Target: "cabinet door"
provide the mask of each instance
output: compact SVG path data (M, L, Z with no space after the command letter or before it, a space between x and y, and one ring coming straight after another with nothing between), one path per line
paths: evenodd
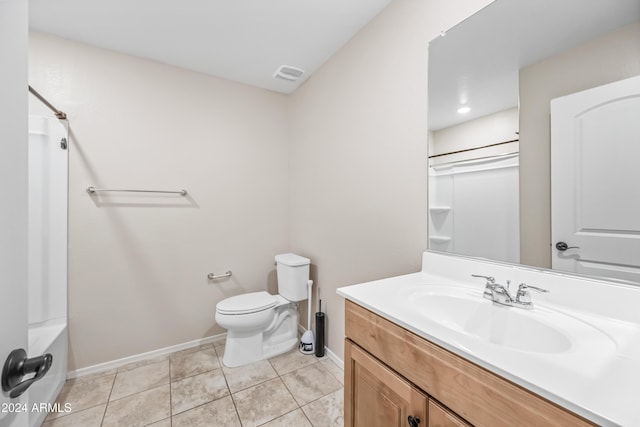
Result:
M456 414L432 399L429 399L429 420L428 427L470 427L471 425L467 423L456 415Z
M345 340L345 427L408 427L412 426L427 427L427 411L428 399L426 395L414 387L404 379L377 360L349 340ZM414 418L413 424L408 421L410 416Z

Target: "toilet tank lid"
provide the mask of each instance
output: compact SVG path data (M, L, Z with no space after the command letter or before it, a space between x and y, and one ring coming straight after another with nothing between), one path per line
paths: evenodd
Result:
M286 253L284 254L280 254L275 256L275 262L282 264L289 266L302 266L310 264L310 259L291 253Z
M256 292L243 294L227 298L219 302L216 307L218 312L224 314L244 314L262 311L273 307L277 304L278 300L277 296L272 295L264 291Z

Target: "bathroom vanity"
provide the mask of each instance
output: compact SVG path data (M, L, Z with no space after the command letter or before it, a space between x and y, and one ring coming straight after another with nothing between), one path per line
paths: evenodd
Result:
M345 426L542 426L640 426L639 393L636 382L640 377L640 319L636 308L640 302L640 289L635 286L432 252L425 252L422 272L341 288L337 292L345 298ZM512 295L519 283L542 287L550 292L530 295L532 309L503 306L485 298L486 281L471 274L494 276L496 283L513 282Z

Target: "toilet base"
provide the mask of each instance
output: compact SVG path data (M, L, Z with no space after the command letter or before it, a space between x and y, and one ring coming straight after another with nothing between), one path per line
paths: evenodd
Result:
M228 330L227 335L223 363L226 367L236 367L271 358L289 351L297 347L298 343L297 330L298 316L297 309L293 303L285 307L277 307L278 313L272 325L265 331L240 331Z
M284 342L279 343L267 346L265 346L263 355L263 359L268 359L287 352L297 347L298 343L297 337L292 338L294 339L290 339Z

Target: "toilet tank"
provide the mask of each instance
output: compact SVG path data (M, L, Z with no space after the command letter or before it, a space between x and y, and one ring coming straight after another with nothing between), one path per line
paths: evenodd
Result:
M275 260L277 265L277 271L278 293L283 297L290 301L298 301L307 300L308 294L307 283L309 279L309 273L310 259L291 253L280 254L275 256Z

